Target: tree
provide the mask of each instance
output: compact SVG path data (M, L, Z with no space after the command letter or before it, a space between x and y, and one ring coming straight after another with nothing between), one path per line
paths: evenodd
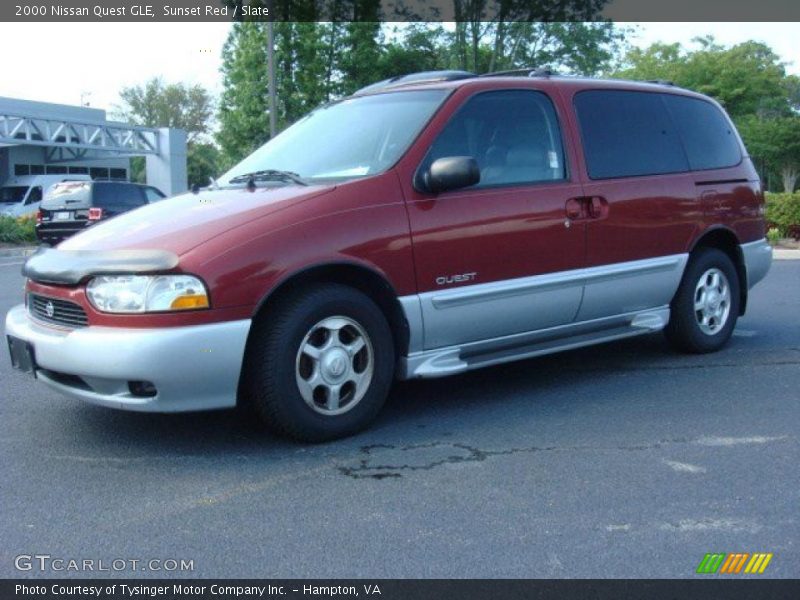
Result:
M187 162L188 184L204 186L216 172L218 155L214 154L215 148L205 140L210 130L213 111L213 101L210 95L202 86L179 83L165 83L159 78L154 78L141 85L126 87L119 93L122 104L116 108L115 114L118 118L144 127L168 127L184 129L187 133ZM143 182L145 178L145 167L144 160L138 157L131 160L131 180Z
M548 66L578 74L594 74L611 67L621 53L625 31L605 22L585 23L484 22L480 21L458 24L455 32L448 32L439 23L407 23L390 30L379 22L379 0L342 0L331 7L339 21L320 22L313 2L303 4L313 18L302 21L279 21L274 23L276 71L277 124L282 129L319 105L352 93L362 87L390 77L426 70L467 68L479 72L528 66ZM233 25L223 50L223 87L218 116L220 126L217 137L226 164L237 162L269 139L266 24L257 22L240 22ZM453 0L457 9L478 17L502 9L497 19L531 18L553 4L518 0ZM594 17L607 0L562 0L559 15L572 15L579 10L588 18ZM275 15L292 14L301 6L276 0Z
M645 49L633 48L626 56L627 66L615 74L621 78L641 80L662 79L673 81L677 85L709 95L719 101L734 119L747 115L757 114L763 117L787 115L791 109L791 98L794 93L796 103L800 97L800 87L793 78L787 78L784 65L776 54L766 45L760 42L749 41L726 48L716 43L712 37L695 39L696 49L686 50L678 44L656 43Z
M187 147L187 177L190 186L196 185L202 187L207 186L212 178L216 178L220 173L221 158L219 149L213 143L205 142L194 142Z
M216 137L223 153L225 165L233 165L269 139L269 121L267 91L266 46L266 28L262 23L242 22L233 25L222 51L222 61L223 91L220 99L218 117L220 127Z
M757 165L761 164L768 169L779 174L784 192L789 193L793 192L800 177L800 115L765 119L753 115L739 121L739 130L750 153L754 158Z
M165 84L161 78L154 78L141 85L131 86L122 89L120 93L121 106L116 107L116 115L125 121L148 127L168 127L184 129L187 133L187 140L191 142L203 135L208 133L214 108L210 94L201 85L189 85L182 83L173 83Z
M583 74L597 73L605 60L598 49L607 46L609 50L619 40L611 23L596 22L608 0L561 0L557 2L522 0L453 0L453 11L456 23L452 43L457 68L480 73L529 66L549 66L565 68ZM551 49L558 52L538 52L548 46L549 39L554 40ZM578 60L582 53L592 57L584 62ZM570 67L581 66L580 72ZM572 64L562 58L570 57ZM574 35L580 31L583 35Z
M224 156L224 162L229 165L236 163L269 139L269 117L266 24L256 22L242 22L234 24L223 48L223 90L220 101L218 116L220 127L216 137ZM336 74L340 52L339 47L345 34L341 23L290 22L274 23L276 86L276 119L279 131L317 106L341 94L339 79Z

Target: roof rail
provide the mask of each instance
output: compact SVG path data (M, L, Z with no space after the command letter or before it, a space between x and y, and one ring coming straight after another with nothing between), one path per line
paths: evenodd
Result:
M557 74L557 72L547 67L526 67L528 68L523 68L501 71L482 74L478 77L490 77L513 76L541 77L548 78Z
M451 81L475 77L476 75L472 72L456 70L442 70L438 71L427 71L392 77L366 86L356 91L353 95L359 95L387 88L391 88L419 83L445 81Z
M648 83L669 86L675 86L674 82L670 80L660 79L653 79L651 80L645 80L645 83Z

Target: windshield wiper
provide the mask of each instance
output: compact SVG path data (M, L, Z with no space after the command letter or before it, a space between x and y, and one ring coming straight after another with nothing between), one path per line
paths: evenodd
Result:
M231 179L227 182L232 184L239 183L245 183L251 181L280 181L289 182L305 186L310 185L296 173L289 171L269 169L265 169L239 175Z

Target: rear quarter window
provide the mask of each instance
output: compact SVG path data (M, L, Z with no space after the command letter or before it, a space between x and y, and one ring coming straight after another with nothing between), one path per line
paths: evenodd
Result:
M574 99L589 177L593 179L604 179L675 173L689 171L689 164L676 127L671 119L661 94L620 90L592 90L577 93Z
M740 146L733 127L719 108L710 102L696 98L674 95L664 95L664 99L684 145L691 170L703 170L730 167L740 164L742 157Z
M157 202L165 198L165 195L157 189L152 187L144 187L144 193L148 202L151 203Z
M106 183L96 182L94 185L93 206L113 210L127 210L141 206L146 203L144 196L140 187L135 185L114 183Z

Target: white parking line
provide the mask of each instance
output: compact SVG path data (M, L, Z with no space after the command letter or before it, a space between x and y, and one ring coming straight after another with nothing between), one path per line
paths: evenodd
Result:
M19 262L10 262L6 263L0 262L0 267L11 266L16 266L23 265L25 261L21 261Z

